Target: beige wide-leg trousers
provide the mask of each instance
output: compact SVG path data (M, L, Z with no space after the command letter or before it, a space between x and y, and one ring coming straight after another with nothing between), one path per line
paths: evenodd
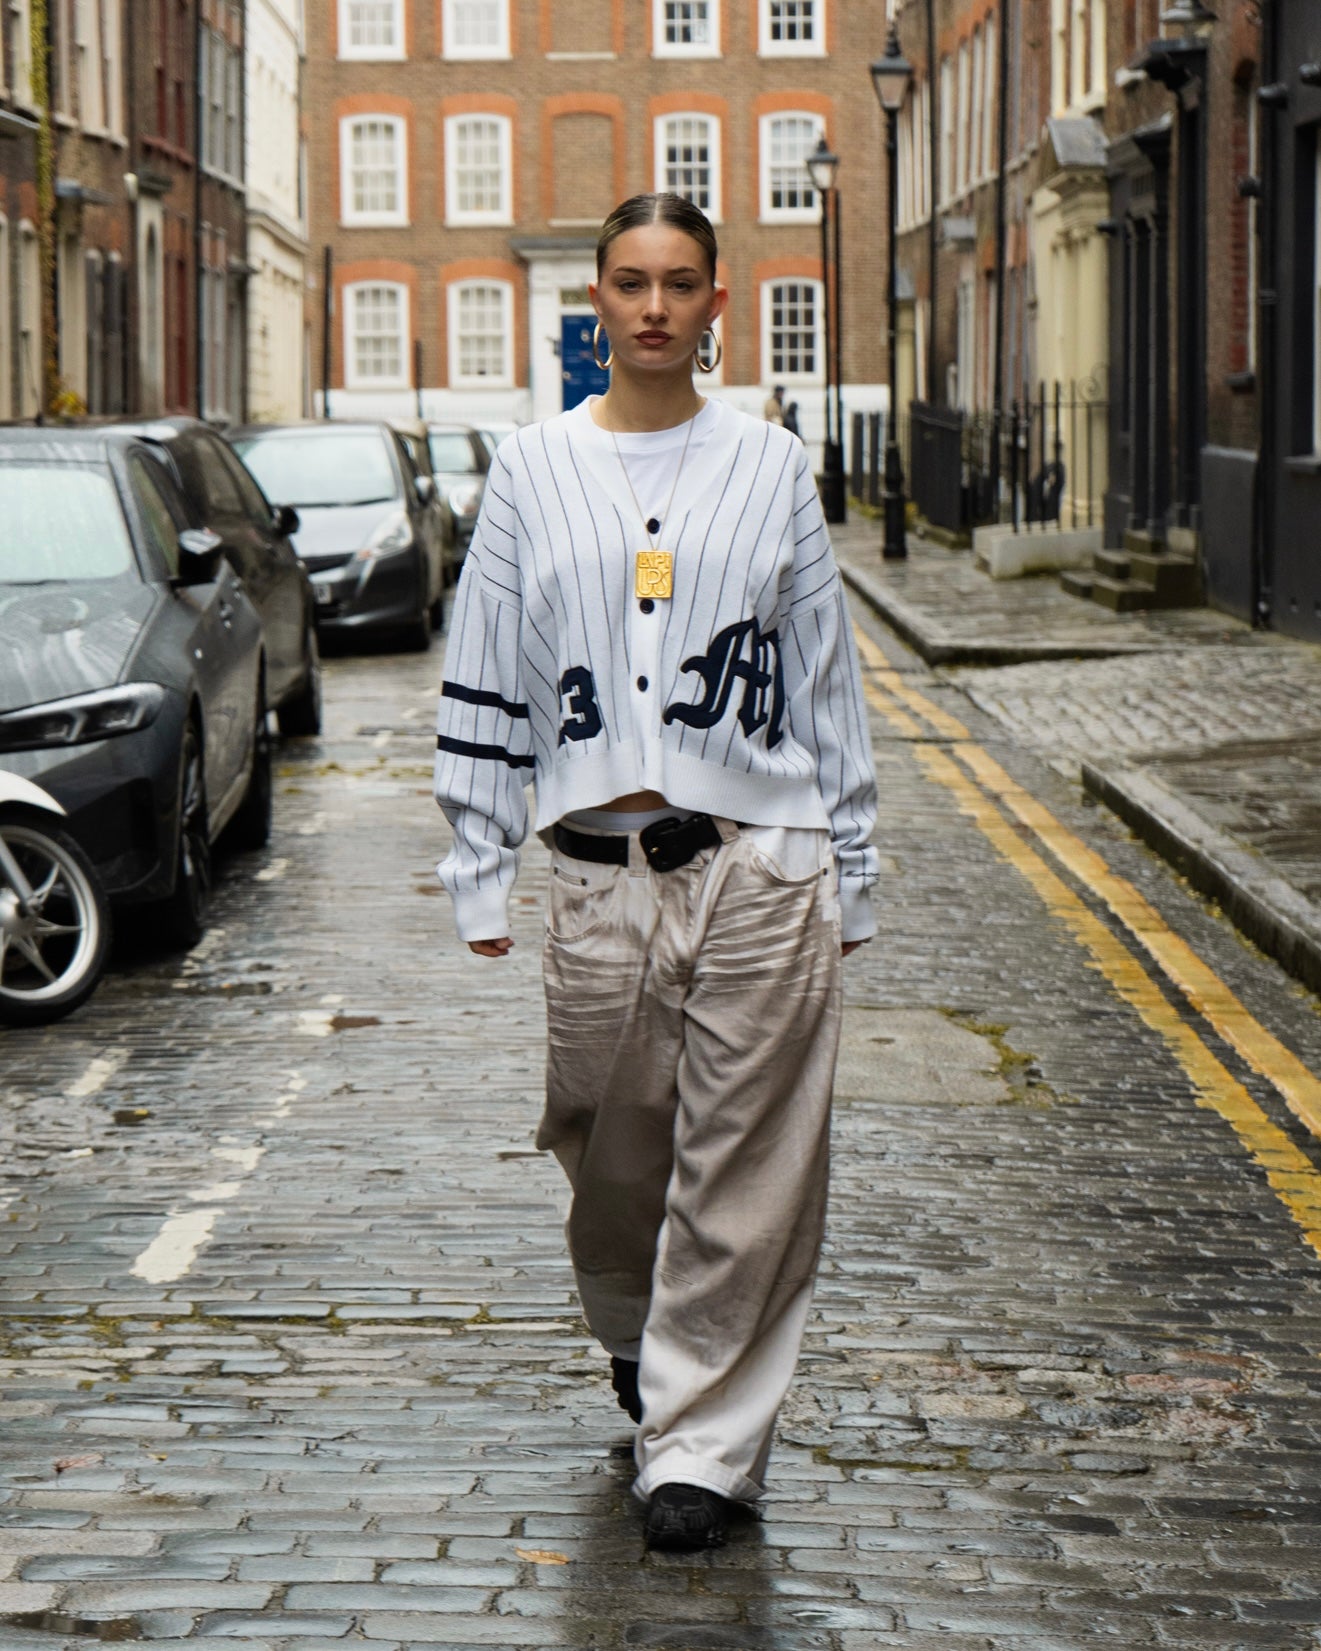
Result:
M738 1500L760 1496L776 1417L794 1369L805 1325L825 1219L831 1091L839 1037L841 962L836 875L825 831L718 824L725 841L673 872L652 872L631 838L629 867L600 866L554 853L545 958L549 1033L547 1103L537 1145L556 1152L573 1189L567 1234L587 1324L609 1352L639 1361L643 1418L635 1443L640 1497L670 1480L698 1484Z

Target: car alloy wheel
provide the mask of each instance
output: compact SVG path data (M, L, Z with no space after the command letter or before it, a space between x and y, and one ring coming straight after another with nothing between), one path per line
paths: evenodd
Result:
M12 808L0 813L0 1023L35 1025L57 1020L78 1007L93 991L103 971L110 938L110 907L99 879L86 854L72 837L34 809Z

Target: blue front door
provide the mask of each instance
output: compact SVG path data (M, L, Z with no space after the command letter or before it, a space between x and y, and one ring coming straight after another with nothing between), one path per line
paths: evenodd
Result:
M609 374L597 367L592 354L592 336L597 321L594 315L567 315L562 317L561 332L561 360L563 384L563 409L568 410L592 394L604 394L609 387ZM608 343L603 332L600 347L603 354L608 355Z

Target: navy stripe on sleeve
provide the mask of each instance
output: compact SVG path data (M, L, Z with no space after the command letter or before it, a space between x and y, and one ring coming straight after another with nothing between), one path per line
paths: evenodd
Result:
M437 749L457 755L479 759L502 761L512 768L534 767L534 756L515 754L500 746L473 742L442 735L437 735Z
M499 709L511 718L529 718L529 704L509 701L496 692L470 688L462 684L447 680L442 685L442 697L447 697L472 705Z

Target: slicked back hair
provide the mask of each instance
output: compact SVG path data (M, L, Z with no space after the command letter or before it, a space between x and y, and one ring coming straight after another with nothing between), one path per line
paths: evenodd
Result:
M688 235L701 247L712 283L716 281L718 249L714 230L705 213L690 201L672 192L638 194L619 204L609 215L603 224L596 251L596 264L598 280L602 275L609 247L616 238L627 231L653 223L664 223Z

